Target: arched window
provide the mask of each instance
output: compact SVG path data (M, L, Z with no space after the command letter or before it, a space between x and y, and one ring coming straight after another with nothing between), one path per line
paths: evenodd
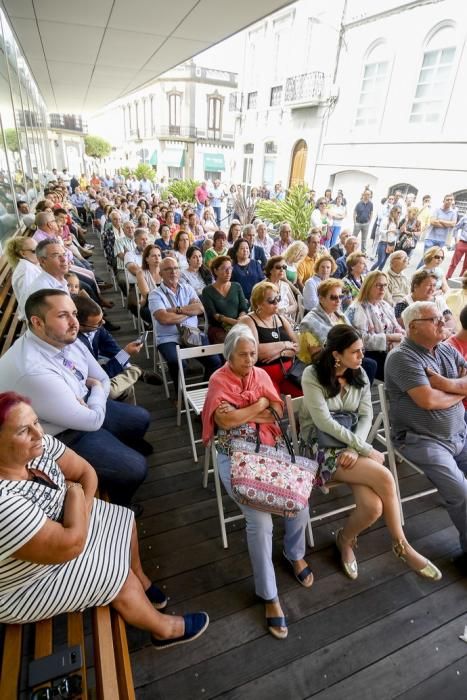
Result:
M388 47L385 43L380 41L375 43L367 53L364 65L359 101L356 114L355 125L357 127L377 125L381 118L383 112L385 97L387 93L391 55Z
M396 191L400 191L403 197L405 198L407 194L412 194L417 196L418 192L417 188L408 183L399 183L392 186L388 189L388 195L394 195Z
M454 26L446 25L436 31L427 42L425 47L416 90L410 116L410 122L415 124L426 123L436 123L441 120L446 108L446 100L451 84L456 53L456 36Z

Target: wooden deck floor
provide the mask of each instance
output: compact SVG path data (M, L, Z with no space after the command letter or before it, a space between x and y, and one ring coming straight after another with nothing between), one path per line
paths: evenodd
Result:
M467 584L452 563L452 557L460 552L456 532L436 495L405 504L406 532L409 540L443 570L443 580L434 584L415 575L391 554L389 534L381 520L360 538L357 553L360 575L355 583L347 579L339 568L333 545L335 530L343 524L346 515L323 520L314 527L316 547L306 553L315 575L313 588L306 590L295 582L281 556L282 526L280 519L275 520L274 559L282 605L290 621L287 641L274 640L266 631L262 606L255 597L243 522L229 526L229 549L222 548L212 480L205 491L201 482L201 466L193 462L185 423L177 429L174 406L158 387L137 384L137 401L151 412L152 422L148 438L154 446L148 478L137 495L145 510L138 524L142 558L147 572L170 596L168 614L206 609L212 622L200 641L160 653L153 650L145 633L128 629L134 678L138 700L221 698L244 700L304 699L314 697L325 700L408 698L412 700L466 698L467 648L459 638L467 622ZM324 513L333 506L350 502L344 486L327 496L314 495L311 506L313 514ZM109 317L123 326L114 336L123 344L136 336L128 316L117 302ZM411 494L427 484L422 477L402 471L401 495ZM237 507L225 496L225 508L233 512Z

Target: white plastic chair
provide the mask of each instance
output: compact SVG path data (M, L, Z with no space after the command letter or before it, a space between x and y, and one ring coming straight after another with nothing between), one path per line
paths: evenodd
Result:
M162 354L159 351L157 345L157 338L156 321L153 317L153 324L152 322L153 332L153 368L155 372L159 371L162 378L164 390L168 400L170 397L170 393L168 385L170 380L167 379L167 374L168 370L166 361Z
M402 524L404 524L403 503L436 493L439 491L435 487L414 493L408 496L401 498L400 494L397 467L397 462L405 463L417 473L423 474L423 471L416 465L405 457L402 452L393 447L391 436L391 432L389 416L389 403L384 384L379 384L378 389L383 427L376 433L375 437L385 448L388 459L389 467L394 477L400 505L401 517Z
M195 440L194 435L191 417L191 410L197 416L201 415L208 386L208 382L204 381L197 382L187 385L184 372L183 361L215 355L222 355L224 350L224 344L217 344L215 345L199 346L191 348L181 348L177 345L177 356L179 371L179 378L177 404L177 425L181 426L181 413L186 413L188 427L193 454L194 461L198 463L198 456L196 448L196 444L202 441L199 439ZM207 456L205 462L209 462Z

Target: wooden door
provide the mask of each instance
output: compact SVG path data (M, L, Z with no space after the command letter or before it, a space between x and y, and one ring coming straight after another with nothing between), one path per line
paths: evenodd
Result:
M304 184L304 180L307 157L307 143L303 140L299 140L295 145L293 149L289 183L289 187L299 184Z

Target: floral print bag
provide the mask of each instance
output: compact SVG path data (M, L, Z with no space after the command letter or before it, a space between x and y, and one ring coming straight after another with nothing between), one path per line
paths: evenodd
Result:
M291 518L308 506L308 502L318 467L316 462L308 458L295 455L291 442L281 426L277 413L270 407L276 421L280 428L285 448L280 443L273 446L260 444L258 429L256 443L234 438L231 444L231 485L234 498L239 503L255 509Z

